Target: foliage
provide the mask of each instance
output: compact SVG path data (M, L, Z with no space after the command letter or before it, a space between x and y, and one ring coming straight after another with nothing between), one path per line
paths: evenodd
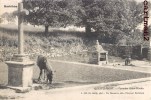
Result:
M97 33L110 34L115 33L113 34L118 34L122 33L129 34L137 25L143 21L142 17L143 15L143 9L141 9L143 5L139 3L139 4L134 1L135 0L130 1L126 0L40 0L36 1L30 0L24 0L24 4L25 8L29 10L30 14L26 17L26 21L27 21L34 25L40 25L58 27L65 27L72 24L77 25L75 26L85 27L86 31L86 33L91 33L91 29L94 29Z
M10 13L6 12L2 14L1 17L1 21L2 23L3 19L5 19L9 22L14 22L16 17L14 14L15 13Z
M24 49L25 53L30 55L31 59L35 59L37 55L41 55L40 54L47 56L49 58L61 57L62 56L71 55L82 51L83 50L87 49L87 47L84 42L84 41L88 40L85 38L81 38L85 36L78 36L79 33L79 35L83 34L79 32L75 32L57 31L51 32L51 34L49 34L46 38L43 34L43 32L37 32L36 28L32 28L35 32L27 31L25 28L25 44ZM0 60L10 60L15 52L16 54L17 52L17 48L18 44L17 37L17 29L15 29L16 31L9 29L6 28L4 31L1 27L0 29ZM30 27L26 28L29 30Z
M69 8L68 2L67 2L63 0L62 1L56 0L35 0L37 1L29 0L24 0L24 7L29 10L30 14L29 15L25 17L26 21L34 25L44 25L46 29L45 28L45 33L48 33L48 28L49 26L56 27L66 27L70 22L71 24L72 19L71 14L69 12L68 6Z
M33 25L41 25L45 26L45 33L48 33L49 26L54 27L65 27L69 25L75 25L79 27L85 27L86 33L91 33L92 30L96 33L91 35L98 35L98 39L106 43L116 43L120 40L120 36L126 37L123 35L133 35L133 33L136 29L137 25L141 23L143 20L143 4L141 3L136 3L136 1L132 0L25 0L23 1L24 5L24 9L25 7L30 12L28 16L25 16L25 21ZM12 20L17 13L17 11L13 12L15 13L10 14L6 13L2 16L9 19L7 20Z
M75 19L75 25L85 27L86 31L86 33L91 33L91 29L92 29L96 32L94 33L99 33L100 41L102 37L104 40L116 43L117 40L116 39L119 34L129 35L134 31L138 24L141 24L139 23L143 22L143 4L141 3L137 3L136 1L132 0L131 1L127 0L78 0L74 5L73 9L75 10L75 14L73 15L77 16Z

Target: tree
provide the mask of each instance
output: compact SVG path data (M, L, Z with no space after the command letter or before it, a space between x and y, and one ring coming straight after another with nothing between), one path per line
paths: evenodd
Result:
M17 17L13 14L15 13L10 13L6 12L2 14L1 17L2 18L8 21L9 22L14 22L15 21L15 17Z
M71 23L72 19L71 15L68 8L69 6L68 7L68 2L64 0L24 0L23 3L24 3L24 7L30 11L29 15L25 17L25 21L28 22L33 25L44 25L45 27L45 35L49 34L48 33L49 26L56 27L65 27Z
M108 1L104 2L104 6L100 8L103 9L103 18L100 20L99 18L99 23L96 23L96 25L94 25L94 28L98 28L96 30L100 31L103 30L111 34L112 33L123 33L128 35L134 28L136 28L137 25L143 21L142 15L143 13L142 9L143 10L141 6L144 6L142 5L137 5L136 1L120 0L106 0ZM98 24L101 23L102 21L103 25Z
M24 0L24 7L30 11L30 14L25 18L27 22L28 22L34 25L44 25L45 27L45 33L48 33L48 30L49 26L56 27L65 27L68 25L74 25L82 27L85 27L86 33L91 33L91 29L94 29L96 33L100 33L105 35L108 34L107 36L117 36L118 34L123 34L128 35L137 27L137 25L143 21L143 4L141 3L136 3L136 1L132 0L39 0ZM117 34L117 35L113 35L111 34Z
M115 28L115 29L121 27L118 25L122 25L119 23L121 22L121 18L118 18L118 14L120 14L120 11L118 11L117 6L115 1L111 0L80 0L76 2L75 7L72 8L76 11L76 14L74 15L78 16L76 20L76 25L79 26L84 26L86 31L86 33L91 33L91 29L92 27L95 31L99 32L103 32L101 31L107 32L105 31L110 32L113 28L114 30L113 24L117 24ZM123 6L121 5L120 7L122 8ZM123 4L125 3L123 0ZM119 1L120 3L120 0Z
M97 5L95 0L78 0L75 2L76 1L72 1L72 3L74 2L75 4L73 6L74 12L75 10L74 14L71 14L76 16L74 20L75 23L74 23L76 26L85 27L86 34L87 33L91 33L91 29L93 24L96 20L95 17L96 19L97 15L98 17L101 11L101 9L99 9Z
M76 12L75 16L77 16L77 18L75 22L77 26L84 26L86 31L86 33L91 33L91 28L93 28L97 33L110 34L121 34L119 33L126 34L130 34L130 33L137 25L143 21L142 14L143 16L143 5L139 3L140 4L135 3L137 2L132 0L131 1L127 0L78 0L74 6L73 8Z

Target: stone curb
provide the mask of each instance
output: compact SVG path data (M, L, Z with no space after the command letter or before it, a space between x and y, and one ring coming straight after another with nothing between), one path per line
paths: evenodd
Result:
M138 83L147 82L151 82L151 77L149 77L147 78L134 79L130 80L119 81L113 82L104 83L94 84L89 85L77 86L71 87L61 88L57 88L49 90L50 92L61 91L68 91L73 90L71 91L75 90L84 89L90 89L88 88L95 89L96 87L111 86L116 86L129 84Z
M5 87L13 90L15 90L16 93L26 93L31 91L32 89L32 87L17 87L11 86L7 86Z
M88 88L94 89L98 87L111 86L116 86L130 84L136 83L147 82L151 82L151 77L149 77L147 78L134 79L130 80L119 81L113 82L104 83L94 84L88 85L78 86L70 87L60 88L56 88L52 89L54 88L48 90L48 92L52 92L63 91L71 91L69 90L75 91L81 89L90 89ZM44 84L33 84L33 86L31 87L18 87L6 86L6 88L8 88L12 89L16 91L16 93L26 93L31 91L32 90L38 90L43 89L42 85Z

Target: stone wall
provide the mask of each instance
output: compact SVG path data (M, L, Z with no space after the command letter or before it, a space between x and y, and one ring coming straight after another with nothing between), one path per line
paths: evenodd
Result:
M109 55L119 57L125 58L126 56L131 55L132 58L135 59L139 59L146 58L146 52L145 54L146 49L142 48L144 47L140 45L134 46L121 46L109 44L102 44L103 48L108 51Z

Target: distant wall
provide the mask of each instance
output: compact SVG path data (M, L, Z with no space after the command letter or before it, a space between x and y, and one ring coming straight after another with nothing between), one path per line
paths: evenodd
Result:
M125 58L126 56L131 55L132 58L134 59L138 59L147 58L147 54L146 53L148 50L144 48L140 45L134 46L120 46L109 44L102 44L103 48L109 52L109 55L114 56Z

